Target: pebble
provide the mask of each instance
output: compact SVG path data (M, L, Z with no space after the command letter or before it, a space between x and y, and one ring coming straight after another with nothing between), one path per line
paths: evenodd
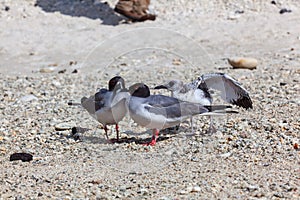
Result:
M31 154L25 153L13 153L15 154L11 154L10 157L10 161L21 160L23 161L21 162L28 162L32 160L33 160L33 156Z
M184 195L188 194L188 192L184 190L180 190L179 193L180 195Z
M242 69L248 69L252 70L257 68L258 63L257 59L253 58L241 57L235 57L233 58L228 58L228 63L235 69L241 68Z
M229 20L238 20L236 19L240 18L240 14L235 12L233 12L229 14L227 18Z
M20 98L20 101L25 102L36 101L40 100L34 95L30 94L31 95L26 95Z
M71 129L74 127L75 127L76 124L73 122L63 122L55 125L55 130L58 131L70 130Z
M186 191L189 192L200 192L201 190L202 189L198 186L191 186L187 187Z
M192 192L200 192L201 190L202 189L198 186L194 186L192 189Z
M175 65L181 65L182 64L182 60L180 59L173 59L172 64Z
M58 88L62 87L61 86L61 83L58 81L54 81L56 80L52 81L52 85L53 85Z
M126 190L126 186L120 186L119 190L122 192L125 192Z
M7 151L5 147L0 147L0 152L5 153Z
M281 9L280 9L279 13L282 14L287 13L291 13L292 11L292 10L284 8L283 8Z
M49 67L45 68L41 68L40 71L39 69L40 73L51 73L55 71L55 67Z
M139 193L143 195L147 195L149 192L147 189L143 188L141 188L138 193Z
M61 70L59 70L58 73L61 74L65 73L67 70L65 69Z
M229 157L233 154L230 152L222 154L221 153L220 157L225 158Z

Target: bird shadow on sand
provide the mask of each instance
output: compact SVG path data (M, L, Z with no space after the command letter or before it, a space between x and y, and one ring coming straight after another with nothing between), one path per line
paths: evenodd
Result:
M106 2L102 2L99 0L37 0L35 4L35 6L39 7L46 12L60 12L61 14L68 15L74 17L86 17L92 19L100 19L104 25L110 25L114 26L118 25L120 21L124 20L124 18L115 13L115 12L111 6Z
M148 138L140 138L134 136L144 135L146 134L151 135L149 131L150 130L139 133L135 133L131 131L127 131L123 134L130 135L135 135L132 137L122 137L122 133L120 138L119 141L115 141L114 139L108 140L103 136L85 136L84 133L91 130L91 129L80 127L74 127L70 133L67 137L67 138L71 138L77 141L77 140L94 144L112 144L117 143L121 144L122 143L128 143L145 144L151 142L152 135ZM176 134L169 135L165 135L164 130L158 139L157 142L163 141L169 139L175 135Z

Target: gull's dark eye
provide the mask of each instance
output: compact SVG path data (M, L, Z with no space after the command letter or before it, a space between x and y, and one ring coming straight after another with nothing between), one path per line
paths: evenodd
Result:
M175 84L174 80L173 82L172 80L169 84L170 87L173 87Z

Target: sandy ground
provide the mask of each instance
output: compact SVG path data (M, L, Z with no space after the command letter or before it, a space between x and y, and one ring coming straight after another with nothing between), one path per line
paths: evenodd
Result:
M128 23L125 18L114 13L112 9L117 1L88 0L84 1L48 0L25 0L21 1L1 0L0 5L0 63L1 95L0 110L2 114L0 129L0 199L195 199L298 199L300 195L300 161L299 156L300 130L299 112L300 98L300 3L296 0L277 2L275 6L268 1L217 1L175 0L171 1L153 0L151 8L158 16L155 22ZM126 80L128 86L136 82L143 81L151 87L173 78L189 81L206 72L224 72L238 79L249 92L254 104L254 109L246 111L237 107L239 114L215 119L217 132L213 134L204 134L208 127L208 119L200 118L196 121L196 136L188 136L191 130L187 122L175 133L162 132L161 138L155 147L144 147L137 144L151 137L151 131L138 126L127 118L120 124L123 141L117 145L105 142L104 131L96 128L98 124L80 107L66 105L70 101L79 101L82 96L92 94L100 87L106 87L107 81L115 75L122 75ZM234 56L255 57L260 62L256 70L232 70L225 59ZM33 154L34 158L32 162L9 161L9 156L16 152L25 152ZM71 136L71 127L84 128L78 141ZM278 14L281 8L292 9L290 13ZM116 136L112 126L111 137Z

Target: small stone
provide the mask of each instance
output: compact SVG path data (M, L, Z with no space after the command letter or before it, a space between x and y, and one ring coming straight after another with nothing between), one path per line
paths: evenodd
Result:
M230 152L222 154L221 153L220 157L227 158L231 156L233 154Z
M68 70L64 69L57 72L60 74L62 74L66 72Z
M77 63L77 61L70 61L69 64L70 66L78 64Z
M188 192L184 190L180 190L179 193L181 195L186 195Z
M159 200L172 200L173 198L165 196L161 197L160 196Z
M58 88L61 87L61 83L58 81L54 80L53 82L52 80L52 85L53 85Z
M247 188L250 192L252 192L258 189L258 186L254 185L248 185Z
M192 192L200 192L201 190L202 189L198 186L194 186L192 189Z
M271 1L271 4L276 5L277 4L276 1L272 0L274 1Z
M26 153L13 153L15 154L11 154L10 157L10 161L21 160L23 161L21 162L28 162L32 160L33 158L34 157L30 154Z
M181 65L182 63L181 59L173 59L173 60L172 64L175 65Z
M288 84L284 82L280 82L280 86L284 86Z
M193 190L193 186L188 186L190 187L187 187L186 191L188 192L192 192Z
M227 18L229 20L236 20L241 16L237 13L230 13Z
M60 123L56 125L55 126L55 130L58 131L69 130L73 128L74 126L75 128L75 123L69 122L62 122L64 123Z
M78 73L78 71L79 70L75 69L71 72L74 73Z
M42 68L40 69L40 73L51 73L56 69L53 67L49 67L47 68Z
M103 180L97 180L99 179L95 180L92 180L87 183L89 183L93 185L96 184L94 185L98 185L103 182L101 181Z
M238 57L234 57L236 58L228 58L228 60L229 64L233 67L233 69L243 68L241 69L249 69L251 70L256 69L257 65L258 65L258 61L254 58Z
M0 152L5 153L6 152L6 148L4 147L0 147Z
M141 194L144 195L148 194L148 190L144 188L141 188L139 192L137 192Z
M284 8L280 9L279 13L281 14L288 13L292 12L292 10Z
M20 101L24 102L37 101L38 101L38 98L35 96L31 94L30 95L26 95L20 98Z
M7 11L11 10L10 9L10 7L9 6L5 6L4 10Z
M276 193L272 196L280 198L284 198L284 197L283 193L279 192Z
M125 192L126 190L126 186L120 186L120 189L119 189L121 192Z
M199 158L195 157L193 157L192 156L191 161L195 162L199 162L200 161Z
M235 14L243 14L245 12L242 10L237 10L236 9Z

